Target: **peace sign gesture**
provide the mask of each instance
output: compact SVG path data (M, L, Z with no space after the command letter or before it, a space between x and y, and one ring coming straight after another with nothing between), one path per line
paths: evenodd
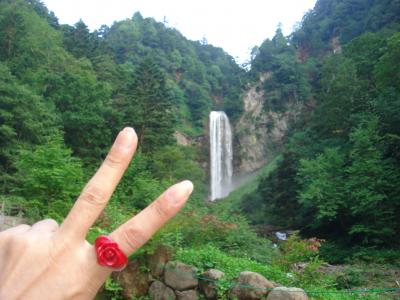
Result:
M137 146L137 137L135 131L131 128L125 128L118 135L109 153L101 166L85 187L66 218L60 226L53 220L43 220L31 226L22 225L0 232L0 300L25 299L92 299L113 269L99 265L95 247L85 240L88 231L105 207L131 160ZM193 184L189 181L184 181L170 187L151 204L145 209L110 234L109 238L115 242L123 255L129 256L139 248L161 227L182 208L193 190Z

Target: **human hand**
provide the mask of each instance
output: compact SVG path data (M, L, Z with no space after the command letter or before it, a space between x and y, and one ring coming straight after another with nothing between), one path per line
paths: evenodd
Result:
M137 143L137 136L132 128L125 128L117 137L107 157L96 173L87 184L63 223L59 226L54 220L43 220L31 226L22 225L0 232L0 300L25 299L92 299L106 279L112 273L112 269L98 265L94 247L85 240L88 231L105 207L128 165L136 149ZM193 190L193 184L189 181L184 181L170 187L156 200L145 209L117 229L109 235L119 246L122 251L128 256L135 252L161 227L182 208Z

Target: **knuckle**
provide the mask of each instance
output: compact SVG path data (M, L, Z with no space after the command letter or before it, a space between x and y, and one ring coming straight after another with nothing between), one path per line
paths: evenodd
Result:
M57 221L53 219L49 218L50 219L45 219L46 222L48 222L48 224L55 227L59 227L59 225Z
M124 161L123 156L118 153L115 153L118 151L111 151L107 156L104 162L106 165L113 169L117 169L121 167L122 164L123 166Z
M135 251L141 247L148 239L148 237L142 233L143 232L136 228L126 228L123 232L123 237L124 241L132 251Z
M38 222L33 225L34 226L38 224L44 224L49 225L53 227L54 225L54 227L58 227L58 222L53 219L49 218L42 220Z
M158 216L163 219L164 219L168 218L170 214L168 208L162 201L158 200L157 200L152 204L153 208L157 215Z
M107 201L107 196L105 192L102 188L97 187L93 185L88 185L84 190L80 197L83 201L96 206L103 206Z

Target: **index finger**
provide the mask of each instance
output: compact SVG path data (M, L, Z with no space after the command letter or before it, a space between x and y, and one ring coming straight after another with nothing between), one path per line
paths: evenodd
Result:
M84 239L89 229L97 219L101 212L102 212L129 164L137 146L137 136L133 128L127 127L119 133L110 151L101 166L96 173L87 184L66 218L60 227L58 233L62 236L72 236Z
M145 243L149 240L150 237L170 219L177 214L184 205L188 199L193 190L193 185L191 181L186 180L170 187L146 208L111 233L110 236L115 242L117 242L121 250L128 256L132 254Z

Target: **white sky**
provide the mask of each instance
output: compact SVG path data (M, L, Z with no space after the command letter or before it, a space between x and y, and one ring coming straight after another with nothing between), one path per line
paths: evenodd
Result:
M62 24L75 24L80 18L93 30L99 28L102 24L110 25L115 21L131 18L137 10L145 17L152 17L159 21L163 21L165 16L169 26L177 29L190 40L201 40L204 36L208 41L208 43L222 48L236 59L240 64L249 59L251 48L256 45L260 45L262 41L273 36L278 24L282 22L284 34L287 35L291 33L294 25L301 20L305 12L314 7L316 0L195 0L67 0L42 0L50 10L54 12Z

